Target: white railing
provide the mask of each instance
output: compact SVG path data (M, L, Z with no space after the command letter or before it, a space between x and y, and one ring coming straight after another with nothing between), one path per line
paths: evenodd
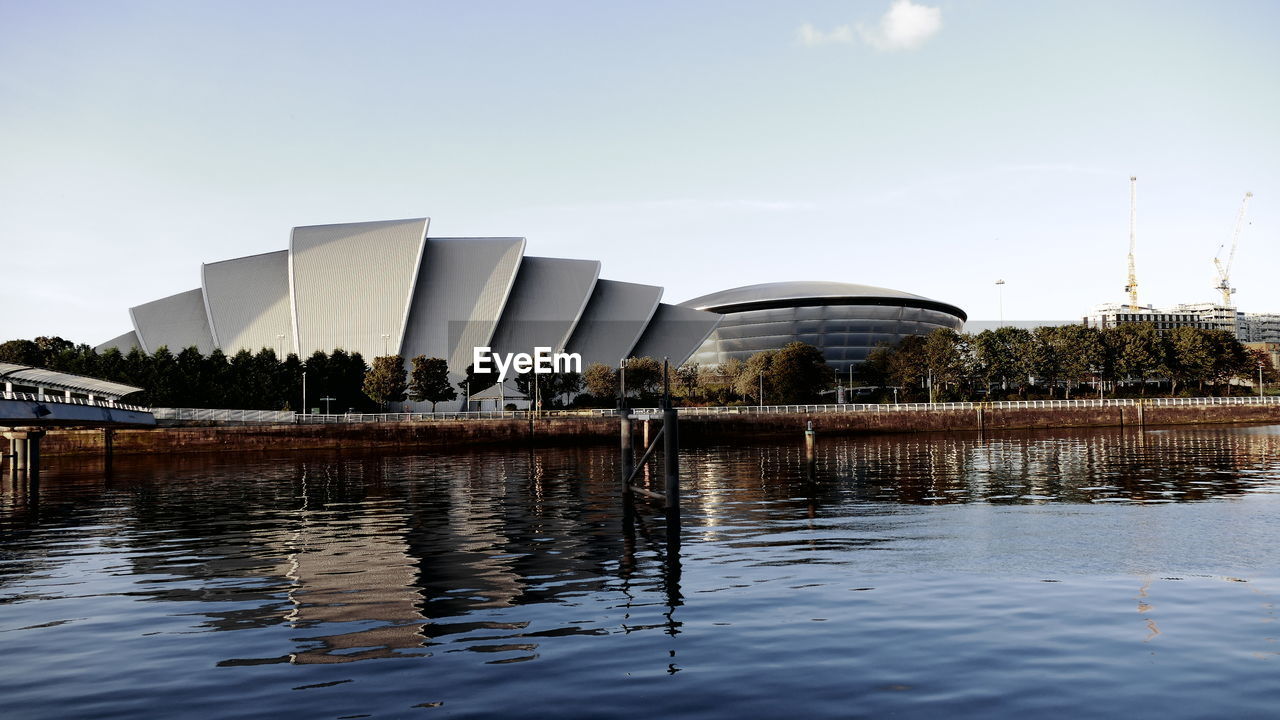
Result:
M154 415L157 421L206 422L237 424L292 424L294 420L294 413L289 411L242 410L232 409L163 408L154 408Z
M1212 397L1178 398L1038 400L1016 401L931 403L872 403L748 406L680 407L680 414L687 417L741 415L862 413L900 413L967 410L1074 409L1145 406L1151 407L1204 406L1280 406L1280 396L1252 397ZM549 410L535 413L527 410L511 410L392 413L297 414L287 411L193 409L188 408L155 408L154 413L157 420L249 424L330 424L353 423L398 423L490 419L569 418L618 417L617 409ZM637 408L630 411L637 416L660 417L661 408ZM109 406L147 411L147 409L113 404Z
M558 417L615 417L619 414L617 409L579 409L575 410L552 410L533 413L526 410L463 411L426 413L360 413L296 415L296 423L303 424L358 423L389 422L423 422L444 420L495 419L528 419L532 415L539 418Z
M31 393L5 392L0 391L0 399L35 402L46 404L50 403L78 405L126 410L140 412L151 412L151 408L120 403L111 400L68 397L61 395L48 395Z

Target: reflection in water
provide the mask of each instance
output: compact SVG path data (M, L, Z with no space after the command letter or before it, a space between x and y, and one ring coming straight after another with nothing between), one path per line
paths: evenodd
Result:
M807 687L824 674L803 669L812 663L842 668L840 678L882 678L878 687L912 687L965 676L937 663L968 657L966 668L999 665L1018 642L1058 649L1078 668L1100 625L1155 652L1177 643L1231 642L1223 651L1270 659L1275 647L1237 621L1208 633L1187 630L1188 602L1201 623L1248 616L1251 628L1274 620L1272 577L1260 570L1280 565L1276 504L1262 504L1280 490L1280 427L1229 427L824 438L820 426L817 458L809 464L801 442L686 450L682 546L669 543L663 510L643 501L626 513L617 491L614 447L490 450L451 454L291 454L265 458L202 457L118 458L109 478L92 461L51 460L40 498L8 486L0 496L0 639L13 667L48 667L47 656L93 643L100 616L116 618L108 635L131 664L165 668L172 649L159 638L180 637L190 668L215 668L275 689L267 666L297 669L277 682L289 693L342 686L357 701L346 714L368 714L381 697L398 698L386 714L435 705L448 693L468 699L463 714L485 715L569 685L582 698L644 673L724 679L724 687L700 685L711 715L739 700L769 715L768 685L734 681L734 668L771 673L790 687ZM415 663L450 681L425 689L382 684L379 663ZM870 714L902 707L860 695ZM121 716L157 714L119 698ZM929 676L906 683L891 670L910 667ZM80 706L108 716L86 690ZM0 692L19 693L21 682L0 678ZM505 697L491 687L523 678ZM110 661L88 667L109 677ZM191 695L216 706L218 695ZM698 714L684 705L664 711Z

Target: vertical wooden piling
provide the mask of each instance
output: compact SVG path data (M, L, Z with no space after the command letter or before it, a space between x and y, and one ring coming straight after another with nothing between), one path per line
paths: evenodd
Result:
M816 432L814 431L812 421L808 421L805 433L805 445L806 459L808 463L813 464L816 459Z
M677 411L672 407L667 406L663 412L663 425L666 507L668 544L670 549L678 549L680 542L681 518L681 503L680 492L678 422Z
M634 470L634 457L632 443L632 424L628 409L624 407L621 411L620 418L620 480L624 496L629 496L629 480Z

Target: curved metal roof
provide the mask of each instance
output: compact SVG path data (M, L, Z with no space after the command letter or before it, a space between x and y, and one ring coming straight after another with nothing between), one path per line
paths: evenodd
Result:
M6 363L0 363L0 382L12 382L16 384L37 386L59 390L86 393L116 399L135 392L140 392L143 388L39 368Z
M902 305L941 310L967 320L967 314L957 306L902 291L861 284L821 281L789 281L745 286L721 291L702 296L680 303L681 306L720 313L728 313L775 307L792 307L810 305L855 304Z

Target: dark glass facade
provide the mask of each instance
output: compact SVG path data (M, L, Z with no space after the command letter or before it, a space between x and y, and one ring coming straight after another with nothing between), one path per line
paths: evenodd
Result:
M685 305L722 313L724 317L719 326L687 362L714 365L736 358L743 361L758 351L780 348L791 342L800 341L819 348L832 368L840 373L865 360L869 352L880 343L894 344L909 335L927 335L939 327L962 331L966 317L959 308L905 293L859 285L814 284L815 296L804 297L805 283L785 283L737 289L689 301ZM729 302L717 304L718 296Z

